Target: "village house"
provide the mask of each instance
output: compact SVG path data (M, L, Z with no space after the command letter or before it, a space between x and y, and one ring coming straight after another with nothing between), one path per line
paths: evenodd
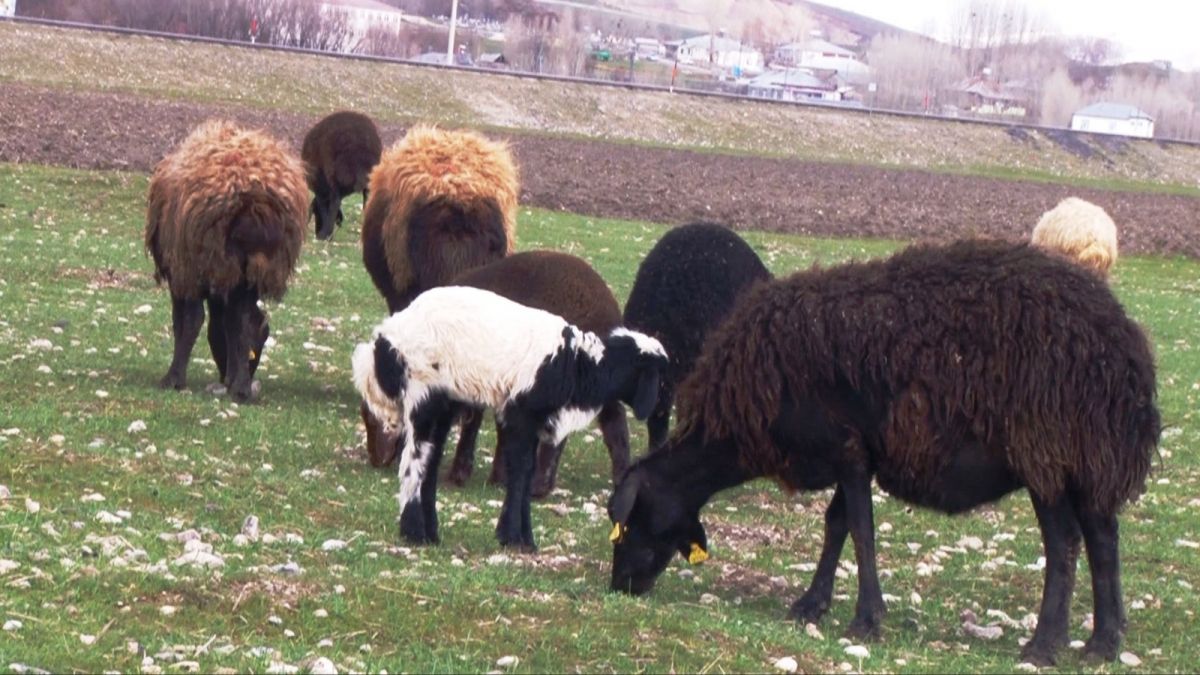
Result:
M752 46L721 35L708 34L682 40L678 40L666 43L668 57L673 55L679 63L701 66L713 66L736 76L745 75L757 75L763 71L765 64L763 54Z
M1105 102L1097 102L1078 110L1072 117L1070 129L1094 133L1118 135L1141 138L1154 138L1154 118L1147 113L1129 104Z

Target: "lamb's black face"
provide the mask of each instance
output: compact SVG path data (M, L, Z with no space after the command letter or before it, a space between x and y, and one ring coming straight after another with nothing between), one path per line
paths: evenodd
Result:
M644 420L652 413L657 402L661 381L665 377L669 363L665 351L657 340L637 332L618 329L605 340L606 359L611 355L620 363L631 364L619 375L618 394L621 401L631 407L637 419Z
M609 515L614 524L610 537L614 545L611 585L612 590L638 595L649 592L674 555L678 554L695 564L707 559L707 544L706 533L696 514L687 514L675 495L649 486L639 468L635 467L628 472L609 503Z

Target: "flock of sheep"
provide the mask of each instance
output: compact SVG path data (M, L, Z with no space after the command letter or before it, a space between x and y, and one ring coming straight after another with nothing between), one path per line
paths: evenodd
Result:
M825 540L811 585L789 611L800 622L816 621L829 609L838 559L849 535L858 565L858 598L850 634L876 635L885 609L875 564L871 483L912 504L956 514L1025 487L1033 501L1047 560L1038 625L1021 658L1038 665L1051 664L1068 639L1068 614L1081 542L1085 545L1094 594L1094 630L1085 652L1100 659L1115 659L1126 624L1120 589L1117 513L1142 492L1160 432L1153 356L1146 336L1118 304L1105 279L1117 255L1115 226L1101 208L1070 198L1042 217L1031 244L968 240L942 245L915 245L887 259L816 268L774 280L752 249L730 229L700 222L668 231L642 262L624 312L603 279L583 259L553 251L514 253L518 173L506 146L476 134L417 126L386 152L369 117L338 111L318 123L304 140L301 158L267 135L220 121L201 125L156 167L150 186L145 244L171 294L174 356L162 386L185 388L187 363L208 307L208 344L230 396L245 401L257 394L252 378L270 329L257 301L283 296L312 213L318 238L330 238L342 220L342 197L363 193L362 260L390 313L350 358L372 466L400 461L400 536L415 544L439 541L436 500L439 463L452 424L464 425L449 479L461 485L471 473L477 432L485 409L494 411L499 445L491 479L507 486L496 535L502 545L534 548L530 500L551 491L566 436L598 418L612 461L612 589L636 594L647 593L676 553L695 564L710 555L699 511L719 491L765 476L792 490L835 489L825 515ZM649 425L649 452L631 465L624 404ZM668 435L672 407L679 423Z

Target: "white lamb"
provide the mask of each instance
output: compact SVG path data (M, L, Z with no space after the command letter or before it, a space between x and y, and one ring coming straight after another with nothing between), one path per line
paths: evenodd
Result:
M496 530L501 544L534 548L530 515L530 491L538 440L558 443L572 431L587 426L605 404L616 399L630 404L638 418L645 420L655 405L660 380L669 362L660 342L641 333L618 328L605 337L580 330L556 315L515 303L487 290L451 286L432 289L421 294L407 308L383 321L374 331L374 342L358 344L353 356L354 383L372 413L401 438L400 477L401 534L412 543L437 542L436 480L444 442L459 403L495 409L507 475L506 498Z
M1117 233L1114 221L1101 207L1076 197L1068 197L1060 202L1056 207L1043 214L1033 231L1032 243L1045 249L1057 251L1074 259L1085 267L1092 269L1106 277L1118 258Z

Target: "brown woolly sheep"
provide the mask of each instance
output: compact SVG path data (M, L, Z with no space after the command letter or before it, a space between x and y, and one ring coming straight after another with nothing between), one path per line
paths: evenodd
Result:
M351 111L339 111L324 117L311 128L304 138L301 155L306 166L308 187L315 194L310 208L315 220L317 239L324 240L330 238L335 228L343 223L341 204L344 197L355 192L362 192L365 205L368 197L368 180L371 170L381 159L382 143L375 124L367 115Z
M156 281L167 283L172 297L173 360L160 384L165 388L184 389L189 358L204 318L204 302L209 306L208 341L221 378L234 398L243 402L251 397L253 376L270 330L265 317L257 305L260 296L277 300L284 295L304 238L306 190L302 163L283 144L258 131L244 130L227 121L212 121L202 124L156 166L149 185L145 246L154 260Z
M737 299L757 282L769 280L772 276L751 247L733 231L723 225L708 223L694 223L671 229L654 245L640 265L624 311L624 322L627 327L644 332L660 340L669 355L670 365L667 376L663 378L657 406L647 422L650 452L660 447L666 442L675 389L690 372L708 334L732 309Z
M1033 232L1031 242L1037 246L1066 255L1085 267L1093 270L1106 277L1118 258L1117 230L1114 221L1101 207L1076 197L1067 197L1056 206L1042 215Z
M888 259L800 273L753 289L708 340L692 374L679 389L679 423L667 446L632 465L608 504L614 527L613 590L647 593L676 551L696 563L707 557L707 540L698 512L716 492L758 477L769 477L796 491L837 487L825 515L825 540L811 586L791 607L790 616L802 623L817 621L830 606L836 566L847 534L852 537L858 569L858 603L848 632L856 637L876 633L885 610L876 568L870 482L907 502L949 513L958 513L1027 487L1040 525L1046 557L1045 583L1037 629L1022 653L1025 661L1048 665L1068 639L1068 612L1081 540L1085 542L1093 584L1095 624L1084 652L1107 659L1115 658L1126 622L1120 592L1117 512L1143 491L1160 430L1152 352L1143 331L1126 314L1105 283L1090 272L1028 244L969 241L943 246L914 246Z
M451 284L488 290L523 305L550 312L585 331L605 336L622 324L620 307L604 279L584 260L568 254L552 251L529 251L519 253L467 272L455 278ZM614 480L626 470L629 460L629 437L624 407L616 399L603 405L597 419L610 455ZM463 427L448 480L457 485L464 485L473 471L476 440L483 417L482 411L474 409L463 417ZM367 454L372 466L386 466L395 459L398 447L395 436L389 437L364 403L360 412L367 430ZM545 497L554 487L559 462L565 444L564 440L556 445L543 441L539 446L531 497ZM498 453L494 458L489 483L505 484L504 463ZM504 447L503 439L497 438L497 448Z
M514 250L518 191L518 174L507 145L468 131L448 131L419 125L386 151L371 175L362 233L364 264L392 314L405 308L420 292L444 284L463 271L503 258Z

